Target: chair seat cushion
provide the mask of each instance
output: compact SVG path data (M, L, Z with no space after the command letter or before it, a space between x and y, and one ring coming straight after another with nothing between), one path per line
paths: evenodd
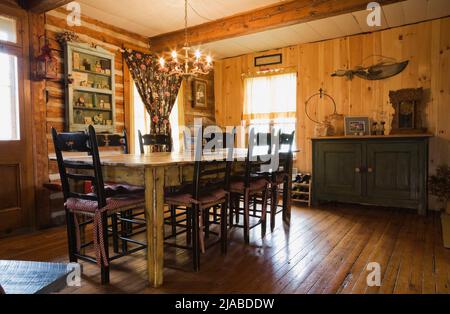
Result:
M250 180L250 183L248 189L252 192L263 191L267 186L269 182L266 178L255 178ZM230 187L230 192L237 193L244 193L245 189L245 183L243 179L238 179L240 180L235 180L231 182Z
M112 197L107 198L106 202L107 204L105 207L101 208L101 211L110 211L123 210L144 205L145 201L145 197L144 194L130 194L128 195L119 195ZM98 209L98 203L95 201L76 198L69 198L66 203L66 207L71 211L75 212L90 213L95 213Z
M183 192L175 193L167 193L165 197L165 202L170 205L174 205L189 206L192 204L197 204L201 206L201 207L206 206L213 204L218 204L222 202L228 196L228 192L221 188L208 191L199 196L197 200L193 198L192 193L181 193Z

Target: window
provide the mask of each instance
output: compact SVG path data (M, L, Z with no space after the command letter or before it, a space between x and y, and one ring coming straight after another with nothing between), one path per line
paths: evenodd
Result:
M5 141L20 140L19 106L18 87L18 74L17 57L15 56L4 53L0 53L0 93L2 100L0 103L0 140Z
M250 128L254 128L256 133L268 133L275 129L276 131L280 130L284 133L291 133L296 130L297 85L297 73L287 73L267 76L251 77L245 79L244 118L247 122Z
M134 129L135 137L135 152L140 152L138 132L140 130L142 134L146 134L150 133L150 127L151 121L150 117L140 96L135 84L133 84L134 90L134 121L135 131ZM173 151L179 151L180 147L179 132L179 125L178 121L179 112L178 103L178 99L177 99L172 110L169 120L171 125L172 131Z
M4 41L13 43L17 43L17 32L16 30L17 28L15 19L3 16L0 16L0 41Z

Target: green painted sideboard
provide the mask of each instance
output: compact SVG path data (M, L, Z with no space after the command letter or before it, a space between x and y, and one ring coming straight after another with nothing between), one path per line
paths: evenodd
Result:
M417 209L420 214L427 214L428 141L431 135L425 134L415 135L363 136L312 138L313 156L313 185L312 196L313 204L317 204L321 201L332 201L385 206Z

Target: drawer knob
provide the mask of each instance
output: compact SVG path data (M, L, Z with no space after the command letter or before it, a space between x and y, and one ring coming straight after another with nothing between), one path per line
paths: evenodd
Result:
M369 173L373 173L373 171L374 173L373 168L369 167L368 170Z
M355 172L357 173L361 173L361 169L357 167L356 169L355 167Z

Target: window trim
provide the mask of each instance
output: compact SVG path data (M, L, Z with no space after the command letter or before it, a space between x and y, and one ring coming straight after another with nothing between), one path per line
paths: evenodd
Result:
M0 40L0 50L11 48L16 48L20 50L24 46L23 39L24 41L23 30L23 21L26 17L23 12L13 8L0 4L0 8L1 12L0 15L4 17L14 19L16 22L16 43Z

